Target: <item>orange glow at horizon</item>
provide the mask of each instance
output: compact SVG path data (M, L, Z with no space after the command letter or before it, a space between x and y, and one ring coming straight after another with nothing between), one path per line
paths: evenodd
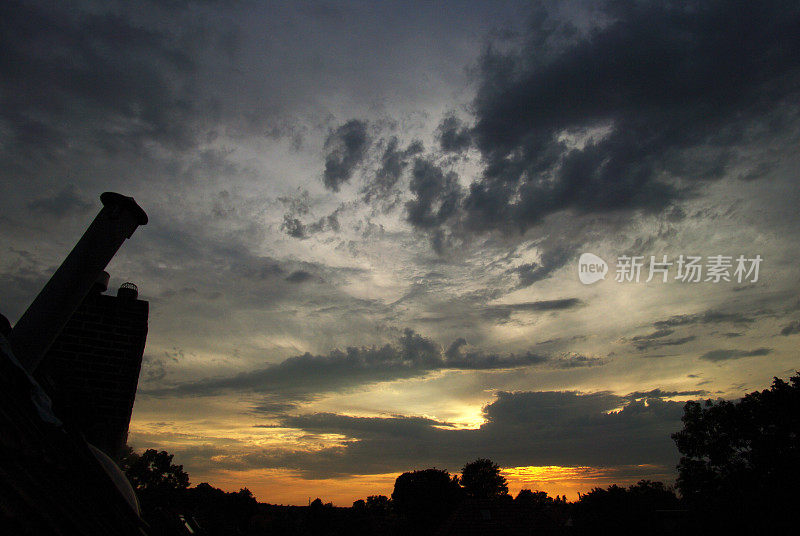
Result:
M324 479L305 479L294 471L277 469L255 469L246 471L220 471L208 476L208 482L213 486L229 492L238 490L246 486L260 502L276 504L303 506L318 497L325 503L332 502L335 506L348 507L355 501L371 495L383 495L390 496L398 473L347 476ZM198 483L205 480L201 478L192 480Z
M217 471L208 475L198 475L192 479L192 484L208 481L211 485L229 492L247 487L260 502L303 506L318 497L325 503L332 502L335 506L348 507L355 501L371 495L382 495L391 496L395 480L400 473L346 476L324 479L308 479L294 471L278 469L255 469L244 471ZM663 481L670 485L675 476L663 472L663 468L651 466L635 466L622 468L543 466L522 466L502 469L501 473L508 481L509 493L515 497L522 488L547 492L550 496L565 495L569 501L576 501L579 493L585 493L596 487L606 487L612 484L624 486L632 484L643 478Z
M596 487L606 487L612 484L626 486L634 483L644 478L663 481L669 485L674 476L663 472L663 468L651 466L638 466L622 468L628 470L627 474L619 468L612 468L581 466L568 467L560 466L522 466L511 468L502 469L501 473L508 481L509 493L515 496L522 489L538 490L547 492L550 496L565 495L569 501L577 501L579 493L585 493Z

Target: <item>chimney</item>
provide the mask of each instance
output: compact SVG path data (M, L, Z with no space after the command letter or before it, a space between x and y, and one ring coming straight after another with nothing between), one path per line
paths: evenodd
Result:
M134 300L138 298L138 288L135 284L130 282L122 283L117 292L117 298L130 299Z
M13 328L11 342L17 357L30 374L34 371L67 321L96 283L103 280L103 271L125 240L130 237L139 225L145 225L148 220L146 213L140 208L133 198L106 191L100 197L103 207L76 245Z

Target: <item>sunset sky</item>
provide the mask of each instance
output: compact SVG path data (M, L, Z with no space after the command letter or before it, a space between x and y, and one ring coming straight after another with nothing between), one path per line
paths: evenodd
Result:
M567 495L570 500L594 486L650 479L673 482L678 454L669 434L678 430L685 400L740 397L800 368L800 219L798 187L800 120L800 13L797 2L477 2L139 2L135 10L122 3L3 2L0 11L0 309L14 324L99 211L101 191L132 195L151 219L127 241L109 266L112 288L131 280L150 304L149 332L129 438L132 447L167 449L197 482L232 490L247 486L264 502L302 505L315 496L345 507L369 494L388 494L402 471L435 467L457 473L465 463L486 456L503 466L513 494L523 487ZM577 274L580 254L593 253L609 264L605 280L583 285ZM621 256L642 257L640 280L616 281ZM679 257L700 257L700 281L678 280ZM707 280L716 256L729 257L728 280ZM673 263L649 280L652 257ZM758 273L735 273L740 255L749 269L759 255Z

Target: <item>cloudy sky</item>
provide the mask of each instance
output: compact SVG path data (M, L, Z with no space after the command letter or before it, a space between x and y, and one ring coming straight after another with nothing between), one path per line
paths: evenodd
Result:
M389 493L399 472L436 466L455 472L476 457L489 457L504 467L513 492L524 487L569 495L605 484L649 478L672 481L678 454L668 434L679 429L684 400L740 396L800 367L798 156L800 129L800 12L796 2L587 2L542 3L204 2L84 3L9 2L0 5L0 289L3 313L15 322L97 213L101 191L132 195L151 217L109 264L113 287L132 280L150 305L150 328L130 434L133 447L168 449L196 483L204 481L231 491L247 485L264 502L300 504L317 495L342 506L368 494ZM578 279L580 254L594 253L609 264L605 278L587 286ZM641 258L640 279L625 271L622 256ZM700 270L698 281L684 275L691 256Z

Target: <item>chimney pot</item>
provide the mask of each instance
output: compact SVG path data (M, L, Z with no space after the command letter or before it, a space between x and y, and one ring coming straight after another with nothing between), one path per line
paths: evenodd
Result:
M128 282L124 282L119 288L117 292L117 297L127 299L138 299L138 287L134 283Z

